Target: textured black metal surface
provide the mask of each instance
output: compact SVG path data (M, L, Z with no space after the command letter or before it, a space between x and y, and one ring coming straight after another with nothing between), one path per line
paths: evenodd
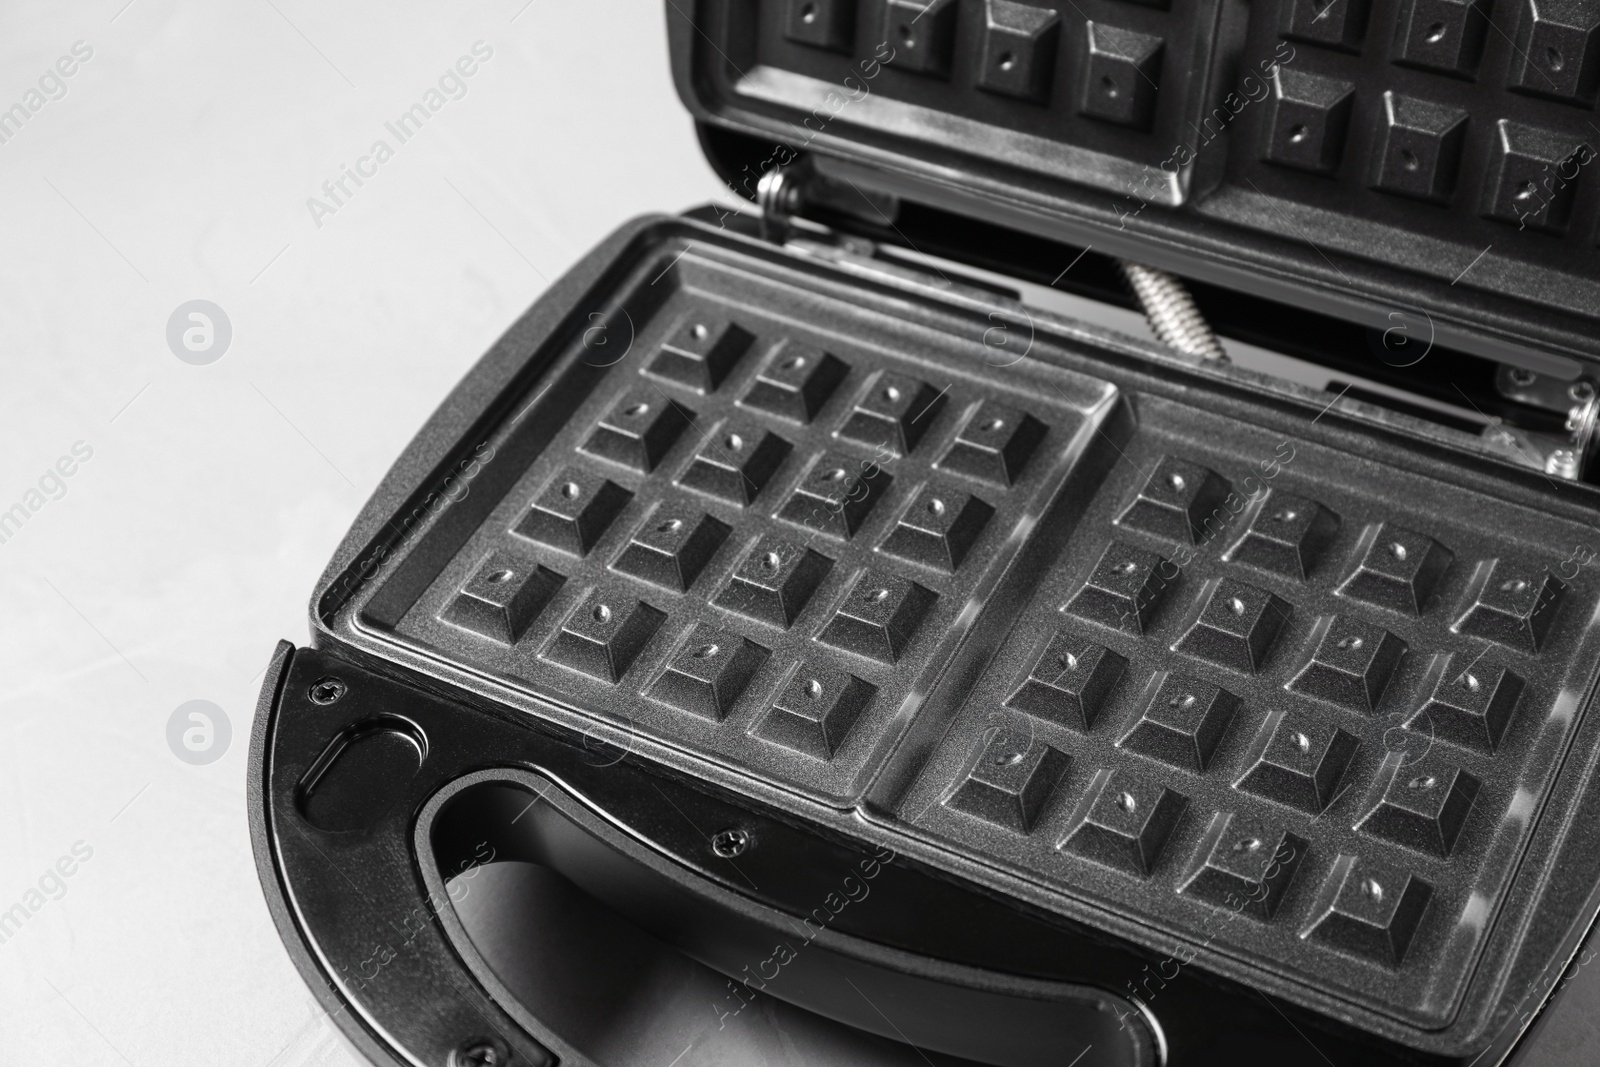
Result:
M1346 456L1171 404L1145 402L1142 430L1127 444L1007 642L968 697L960 718L899 809L914 826L1020 865L1038 877L1197 931L1273 967L1319 975L1372 1006L1432 1027L1449 1020L1541 806L1595 663L1594 590L1565 587L1546 567L1547 547L1565 535L1545 517L1350 461ZM1002 766L1014 774L1032 825L1020 826L1012 807L971 803ZM1067 768L1042 784L1052 759Z
M1460 1057L1484 1047L1581 918L1596 877L1575 812L1597 752L1586 708L1594 681L1596 585L1571 548L1591 540L1586 492L1475 458L1468 439L1216 368L1199 368L930 279L887 280L683 223L638 230L634 252L610 249L605 281L568 303L566 325L513 334L409 452L336 559L318 599L322 640L611 743L840 832L859 833L1055 915L1411 1048ZM663 375L661 357L701 325L703 354L735 328L750 339L717 375ZM621 352L593 344L592 313L633 339ZM448 504L418 507L445 470L458 482ZM810 488L835 469L859 489L836 496ZM801 373L814 360L836 381L822 397ZM996 350L996 329L1027 344Z
M848 165L844 173L919 200L1144 259L1208 281L1379 322L1398 310L1416 331L1490 355L1518 351L1596 356L1600 206L1591 164L1600 148L1594 108L1600 76L1600 5L1588 0L1268 0L1259 3L1008 0L702 1L668 6L680 92L697 117Z
M985 382L940 342L915 349L874 344L845 330L776 317L751 294L728 302L700 288L679 290L637 328L631 355L601 376L498 508L397 623L396 633L525 687L837 804L850 804L920 702L1070 465L1113 393L1109 386L1071 375L1010 374ZM710 375L695 359L731 352Z

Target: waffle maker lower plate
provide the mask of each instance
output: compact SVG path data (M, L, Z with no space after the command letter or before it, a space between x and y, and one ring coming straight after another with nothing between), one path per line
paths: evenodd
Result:
M890 1032L838 980L853 973L914 1016L909 1043L983 1063L1046 1063L1087 1042L1087 1063L1206 1062L1204 1055L1293 1048L1293 1030L1379 1062L1467 1062L1514 1039L1589 927L1600 873L1592 777L1600 742L1592 715L1600 590L1580 554L1596 537L1584 490L1486 459L1467 436L1035 313L1004 296L662 217L625 226L539 301L448 398L380 486L328 567L313 602L314 651L282 646L265 683L252 753L252 818L262 882L296 960L366 1053L398 1062L586 1062L497 996L448 907L450 876L510 855L541 860L739 983L878 1032Z

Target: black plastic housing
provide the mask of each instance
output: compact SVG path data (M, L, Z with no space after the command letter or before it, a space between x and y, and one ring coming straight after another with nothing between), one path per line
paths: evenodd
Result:
M1595 578L1552 547L1593 538L1594 493L1486 457L1472 436L1174 354L942 280L770 245L683 220L645 219L625 226L547 293L456 388L390 471L332 559L313 600L314 672L379 674L434 697L414 740L416 775L390 807L341 819L319 779L336 739L416 730L383 718L385 702L310 716L300 690L270 678L252 761L258 860L270 895L319 897L279 923L315 957L366 907L316 863L361 847L411 870L372 916L424 899L433 860L395 856L431 796L466 769L551 774L545 735L859 849L878 850L1070 933L1088 954L1052 976L1140 1006L1154 1032L1191 1058L1282 1048L1281 1010L1328 1048L1354 1042L1387 1062L1463 1062L1513 1042L1588 930L1596 909L1599 722L1587 713L1595 678ZM791 615L719 600L772 536L833 561ZM1451 678L1505 668L1524 683L1515 701L1424 736L1414 717ZM616 484L630 498L574 543L524 521L567 482ZM689 476L731 422L747 446L776 434L790 447L747 494ZM726 528L692 566L641 566L635 548L684 507ZM1382 890L1402 905L1378 939L1344 895L1352 865L1384 868ZM769 404L796 354L847 368L815 404ZM865 486L816 524L790 506L831 463ZM664 443L636 448L612 417L640 403L688 423ZM1298 731L1340 774L1258 773ZM1261 822L1262 872L1228 860L1233 822ZM713 381L683 372L735 331L750 338ZM1388 793L1426 775L1440 781L1445 808L1430 814ZM713 678L698 675L693 653L732 642L744 642ZM904 949L950 962L931 930L908 932ZM1545 583L1524 612L1514 581ZM342 1003L365 995L325 968ZM493 730L453 741L456 718ZM1237 1034L1216 1029L1220 1017L1254 1020Z

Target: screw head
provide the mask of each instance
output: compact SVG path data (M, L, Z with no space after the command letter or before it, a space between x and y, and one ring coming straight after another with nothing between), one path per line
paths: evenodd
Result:
M719 858L730 859L735 858L746 851L750 843L750 836L746 831L736 828L729 828L717 832L713 837L711 843L712 850Z
M312 702L319 705L329 705L339 700L347 691L347 685L340 680L331 676L320 679L311 686L308 692L309 697Z
M1526 387L1532 385L1538 376L1535 372L1521 367L1514 367L1509 372L1509 377L1512 383L1520 387Z
M1569 388L1569 397L1576 402L1585 403L1594 398L1595 394L1594 384L1586 380L1581 380L1572 384Z
M1578 459L1576 453L1569 449L1556 449L1549 453L1546 458L1545 469L1546 473L1560 476L1565 478L1574 479L1578 476Z
M509 1052L501 1043L487 1040L473 1040L462 1045L452 1052L450 1059L450 1067L506 1067L511 1061Z

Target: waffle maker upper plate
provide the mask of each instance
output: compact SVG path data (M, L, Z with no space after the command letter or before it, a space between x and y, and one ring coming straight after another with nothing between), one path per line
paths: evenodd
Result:
M1600 143L1595 101L1600 79L1600 5L1588 0L1076 0L1066 3L1001 0L705 0L668 6L675 77L686 104L702 120L809 151L844 177L953 210L1372 325L1390 326L1393 314L1430 318L1441 344L1530 365L1600 354L1600 182L1591 171Z

